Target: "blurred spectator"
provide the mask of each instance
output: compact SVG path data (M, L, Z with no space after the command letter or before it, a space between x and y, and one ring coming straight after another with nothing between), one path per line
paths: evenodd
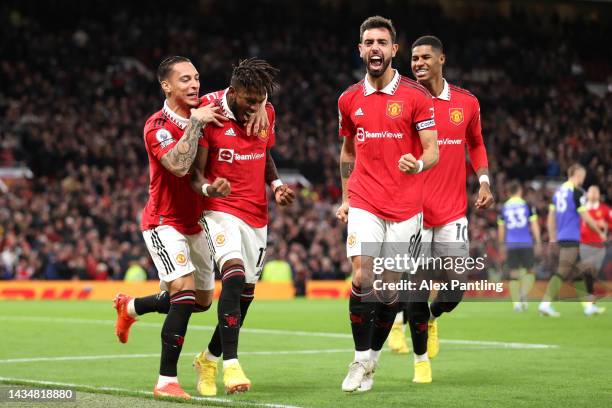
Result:
M345 279L351 271L344 249L346 227L334 218L341 194L338 172L337 97L350 84L362 78L363 72L356 48L359 23L374 9L369 6L355 7L351 1L316 1L303 5L281 2L249 1L249 19L229 26L221 16L236 15L236 2L211 1L188 3L179 11L115 1L66 2L58 14L55 3L8 1L0 5L0 42L3 50L0 66L0 165L26 164L35 174L34 180L11 183L8 194L0 192L0 279L131 279L130 269L154 279L157 275L145 249L138 226L140 213L147 197L148 174L142 132L145 119L163 104L153 70L164 56L176 54L192 57L201 74L203 92L214 90L227 82L231 65L241 57L259 55L281 68L281 89L273 98L277 110L277 142L273 153L279 167L298 169L313 185L303 189L294 207L283 209L271 206L268 252L288 264L299 292L307 279ZM389 1L376 5L376 12L391 17L398 27L401 48L393 65L409 75L409 44L421 34L436 33L446 45L448 81L464 86L480 98L485 139L498 202L505 198L504 182L511 178L530 180L560 177L572 162L580 162L588 168L587 184L599 183L605 200L612 198L612 99L609 94L589 92L590 84L612 77L610 70L612 27L597 18L565 20L553 13L529 13L526 5L514 5L503 17L486 5L465 6L462 16L447 16L436 4L414 3L419 19L405 12L404 2ZM494 242L496 210L475 213L470 206L470 235L474 254L489 254L493 267L496 263L495 248L485 243ZM532 190L529 198L544 221L551 192L540 185ZM473 173L467 187L472 194L477 190Z

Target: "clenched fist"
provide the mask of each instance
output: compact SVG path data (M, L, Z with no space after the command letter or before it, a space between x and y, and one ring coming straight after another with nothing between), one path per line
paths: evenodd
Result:
M231 187L229 182L227 179L217 177L213 183L207 186L206 190L208 197L225 197L229 195L231 191Z

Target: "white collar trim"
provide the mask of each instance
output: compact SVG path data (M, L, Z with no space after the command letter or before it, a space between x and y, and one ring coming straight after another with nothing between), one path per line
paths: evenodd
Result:
M227 93L229 88L226 88L224 92L223 96L221 99L221 104L223 111L224 116L225 116L230 119L236 121L235 115L233 113L229 107L227 99Z
M400 75L398 71L394 69L395 73L393 79L383 88L378 92L384 93L388 95L394 95L395 91L396 91L400 81ZM364 96L368 96L378 91L369 83L367 73L364 80Z
M443 79L444 83L444 86L442 91L440 94L440 95L433 97L435 98L447 101L450 101L451 98L450 89L449 85L445 79Z
M165 100L164 103L163 110L162 110L164 114L168 117L168 119L182 130L186 128L189 122L189 119L183 117L174 112L168 105L167 100Z

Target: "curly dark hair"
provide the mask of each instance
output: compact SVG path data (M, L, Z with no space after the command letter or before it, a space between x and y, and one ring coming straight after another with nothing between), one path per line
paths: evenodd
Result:
M279 87L276 81L276 77L279 71L264 60L253 58L248 59L241 60L237 66L234 65L231 80L231 86L235 88L254 89L260 92L270 95Z

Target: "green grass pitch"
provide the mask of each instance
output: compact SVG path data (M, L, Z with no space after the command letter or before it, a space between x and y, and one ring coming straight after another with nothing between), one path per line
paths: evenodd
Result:
M347 395L341 392L340 385L352 356L352 341L347 316L347 301L299 301L255 301L250 309L244 329L240 336L240 360L254 387L247 394L228 396L220 393L216 399L197 399L189 404L212 406L283 407L566 407L612 407L612 305L608 303L608 314L586 318L579 303L559 303L555 305L562 315L559 319L539 317L534 302L527 313L515 314L507 302L464 302L453 313L440 318L441 353L433 362L433 384L419 385L411 383L413 372L412 356L383 352L373 391L367 393ZM6 302L0 302L0 383L36 385L47 380L54 388L68 383L77 387L77 403L50 404L45 406L87 407L144 406L166 407L179 406L178 402L157 402L151 396L159 362L161 315L151 314L143 317L133 327L128 344L118 344L113 331L115 313L110 302ZM191 366L192 357L207 344L217 312L213 309L206 313L193 315L179 365L179 378L186 391L196 396L194 371ZM23 403L3 403L7 406L24 407ZM222 392L221 374L218 383Z

